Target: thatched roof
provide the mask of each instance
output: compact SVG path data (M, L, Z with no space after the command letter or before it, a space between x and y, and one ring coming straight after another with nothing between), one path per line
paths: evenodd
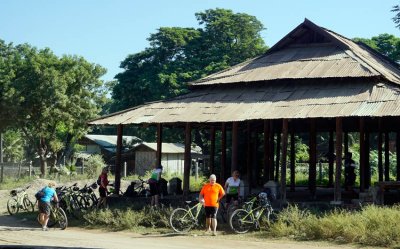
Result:
M362 44L357 44L350 40L331 31L320 27L306 20L275 45L264 55L240 64L221 72L214 74L192 83L192 92L188 94L169 100L146 104L106 116L90 122L90 124L128 124L196 122L201 123L290 118L318 118L366 116L400 116L400 99L399 95L400 73L397 64Z

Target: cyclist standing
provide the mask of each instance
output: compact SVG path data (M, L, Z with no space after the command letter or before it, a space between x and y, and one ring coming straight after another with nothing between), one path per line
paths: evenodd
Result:
M48 186L44 187L41 191L43 192L43 198L42 196L39 200L38 208L39 206L39 221L42 226L42 231L46 231L48 230L47 225L51 211L51 203L50 203L53 198L58 204L58 198L55 189L54 189L56 184L53 181L48 183Z
M160 187L159 181L160 181L161 176L163 168L162 165L160 165L155 169L153 170L150 178L148 181L150 188L151 202L151 206L153 206L158 207L159 203Z
M239 195L239 190L241 181L239 177L240 175L238 170L234 170L232 173L232 176L227 179L224 187L227 195L226 196L226 208L227 210L233 199L234 205L236 205L237 207L238 203Z
M223 188L220 184L216 183L216 175L212 174L209 179L209 183L205 184L201 190L199 196L199 201L202 202L205 207L206 219L206 232L212 231L212 235L216 237L217 219L216 220L219 205L219 201L222 199L225 194L225 192Z
M108 192L107 187L109 183L108 176L109 171L108 167L104 167L100 176L99 177L99 183L100 181L99 188L99 194L100 196L99 201L97 207L99 208L103 206L104 207L106 207L106 203L107 195Z

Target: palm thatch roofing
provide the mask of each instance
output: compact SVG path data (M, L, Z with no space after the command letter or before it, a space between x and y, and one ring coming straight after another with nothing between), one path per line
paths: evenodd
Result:
M357 43L334 32L318 26L307 19L283 38L263 55L191 83L191 92L168 100L146 104L105 116L88 122L93 125L176 123L186 122L197 123L207 123L290 118L295 119L344 117L373 117L400 116L400 71L397 64L363 44Z

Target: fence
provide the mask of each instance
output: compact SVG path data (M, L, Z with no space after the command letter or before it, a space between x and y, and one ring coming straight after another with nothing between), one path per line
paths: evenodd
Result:
M40 167L33 167L31 163L27 162L23 162L19 163L0 163L0 182L3 182L4 177L19 178L27 176L31 177L32 176L40 173Z

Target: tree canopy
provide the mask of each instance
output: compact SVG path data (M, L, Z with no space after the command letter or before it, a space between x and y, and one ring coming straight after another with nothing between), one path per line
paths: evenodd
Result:
M159 28L157 33L151 34L148 39L150 46L143 51L128 56L120 65L125 71L115 76L117 82L113 88L112 97L114 102L111 107L111 112L142 104L146 102L174 97L187 91L187 83L221 70L263 53L267 48L260 34L264 28L261 22L253 16L241 13L234 13L230 10L222 9L212 9L195 14L201 28L163 27Z
M0 115L2 128L11 127L21 130L32 146L36 147L36 151L44 161L50 152L54 153L68 147L68 143L74 138L84 133L87 129L86 122L95 117L99 113L106 94L102 88L103 83L99 78L105 73L105 69L98 65L89 63L82 57L65 55L61 57L56 56L50 49L38 49L27 44L18 45L6 44L0 40Z
M390 34L385 33L377 36L372 37L371 39L363 38L354 38L353 40L358 42L362 42L366 44L377 51L393 60L393 61L398 62L400 61L400 38L396 37L395 36Z

